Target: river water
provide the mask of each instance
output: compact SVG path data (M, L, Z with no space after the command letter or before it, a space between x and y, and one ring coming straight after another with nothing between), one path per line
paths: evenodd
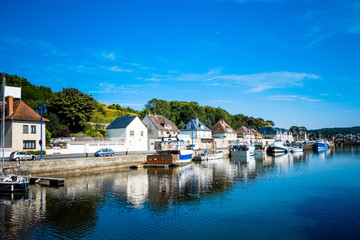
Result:
M73 176L66 176L65 186L58 188L31 185L27 194L2 194L0 202L0 234L3 239L230 239L360 239L360 148L338 148L322 152L291 154L274 157L268 156L252 159L247 163L240 159L224 159L198 163L172 169L142 169Z

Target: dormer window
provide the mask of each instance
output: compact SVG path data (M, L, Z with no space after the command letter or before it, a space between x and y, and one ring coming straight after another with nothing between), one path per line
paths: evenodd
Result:
M168 123L164 123L166 124L160 124L166 129L172 129L172 125Z

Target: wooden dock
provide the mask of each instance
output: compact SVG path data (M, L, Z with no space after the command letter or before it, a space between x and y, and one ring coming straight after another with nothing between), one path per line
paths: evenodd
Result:
M30 184L38 184L50 186L55 187L64 186L65 178L60 178L42 177L31 177L30 182Z

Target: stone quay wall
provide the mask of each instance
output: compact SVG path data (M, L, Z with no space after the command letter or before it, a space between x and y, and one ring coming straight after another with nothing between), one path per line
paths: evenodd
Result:
M148 154L139 154L135 155L125 155L109 157L93 157L69 159L46 160L26 161L21 161L21 166L20 170L27 172L32 175L51 176L73 174L87 172L97 172L120 169L128 169L133 165L139 166L145 163ZM17 162L6 162L4 167L10 169L7 171L15 171ZM229 152L228 149L221 149L224 153L224 157L228 157ZM204 150L199 150L194 152L194 157L200 153Z
M130 155L107 157L95 157L83 158L69 159L49 160L21 161L21 166L20 170L25 171L32 175L50 176L72 174L80 173L85 172L98 172L119 169L127 169L133 165L140 165L146 162L146 154L140 154L138 155ZM9 171L15 171L17 162L6 162L4 167L9 169Z

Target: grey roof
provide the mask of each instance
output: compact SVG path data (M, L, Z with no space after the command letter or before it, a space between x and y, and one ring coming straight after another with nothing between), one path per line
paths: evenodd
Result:
M198 120L195 120L193 119L189 121L180 131L192 131L192 129L195 131L211 131L208 127Z
M283 128L271 127L262 127L257 131L260 133L264 135L265 134L276 134L278 132L288 132L289 130Z
M119 117L114 120L106 129L112 129L125 128L138 116L128 116L126 117Z

